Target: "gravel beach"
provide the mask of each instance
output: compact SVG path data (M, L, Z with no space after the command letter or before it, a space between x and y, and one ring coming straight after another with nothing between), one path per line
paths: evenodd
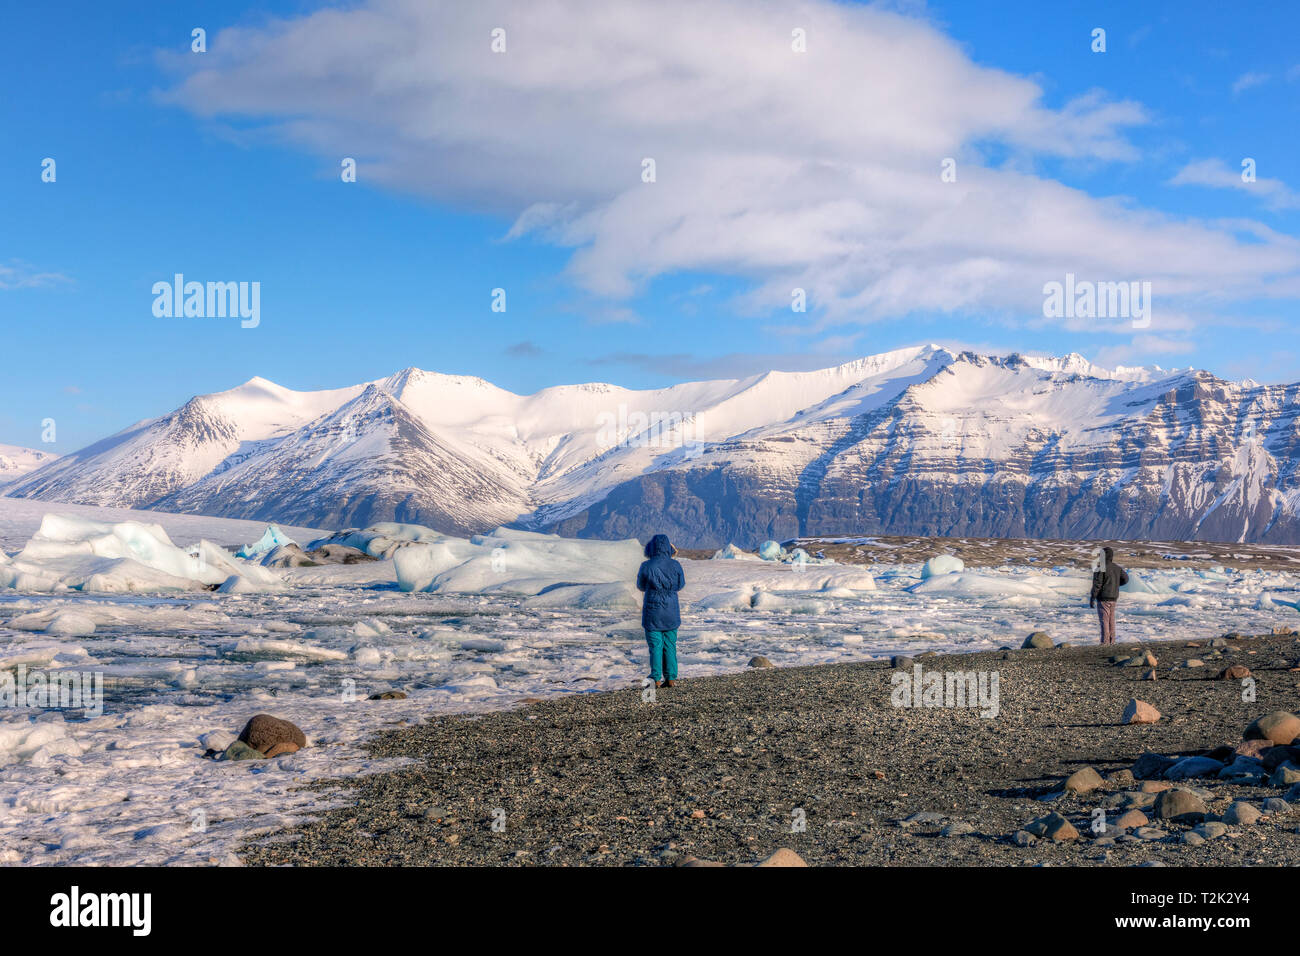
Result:
M1209 776L1177 782L1131 780L1127 773L1145 751L1176 758L1239 745L1249 722L1272 711L1300 711L1300 644L1295 635L1188 635L1187 642L1020 650L1023 634L1006 641L1014 650L952 656L919 656L896 669L887 661L790 668L752 668L740 674L683 680L646 703L640 689L576 695L479 716L445 716L379 736L366 745L377 756L414 758L399 771L330 783L344 804L300 828L247 845L239 856L249 865L678 865L693 859L748 865L788 847L811 865L1300 865L1300 799L1271 804L1260 820L1239 808L1217 823L1236 800L1260 809L1291 786L1229 782ZM893 675L923 671L997 673L999 713L986 718L973 708L894 706ZM1169 786L1191 790L1205 803L1205 815L1160 820L1152 803ZM1152 704L1163 716L1154 724L1123 724L1122 715L1132 697ZM1250 670L1256 699L1247 703L1241 679L1215 679L1230 664ZM1157 656L1156 680L1144 679L1149 667L1111 661L1148 651ZM1092 767L1102 779L1062 794L1067 776ZM1116 820L1135 808L1150 820L1116 829ZM1071 826L1030 825L1055 812Z

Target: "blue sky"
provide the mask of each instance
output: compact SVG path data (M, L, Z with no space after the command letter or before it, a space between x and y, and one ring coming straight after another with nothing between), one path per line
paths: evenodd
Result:
M68 452L134 422L259 375L295 388L337 387L412 367L481 376L520 393L580 380L640 387L777 368L807 369L929 340L995 351L1078 352L1104 364L1196 365L1228 377L1300 381L1296 323L1300 290L1300 58L1297 8L1186 3L935 2L854 9L852 4L617 3L618 22L561 2L559 22L541 23L511 4L448 5L379 0L311 19L316 3L60 3L10 10L0 42L4 142L0 154L0 317L4 332L0 442L41 448L42 419L58 422L57 452ZM1040 285L1069 271L1101 280L1154 280L1153 323L1045 321ZM189 279L261 282L261 324L252 330L228 318L155 318L151 286L179 271ZM940 192L940 160L952 156L964 199ZM791 60L789 24L807 23L807 52ZM493 60L487 35L505 23L509 49ZM359 182L340 182L340 156L358 158ZM789 289L807 287L810 311L791 313ZM657 182L639 181L642 156L657 157ZM207 29L209 52L190 52L192 28ZM1255 159L1257 182L1240 183L1242 158ZM1106 29L1106 53L1090 50L1093 28ZM57 181L41 182L43 158L56 159ZM507 289L507 311L490 310L496 287Z

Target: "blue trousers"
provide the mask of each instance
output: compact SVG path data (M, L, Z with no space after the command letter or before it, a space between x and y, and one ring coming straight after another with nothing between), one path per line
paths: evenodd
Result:
M648 645L652 680L677 680L677 665L676 646L677 630L665 631L645 631L646 640Z

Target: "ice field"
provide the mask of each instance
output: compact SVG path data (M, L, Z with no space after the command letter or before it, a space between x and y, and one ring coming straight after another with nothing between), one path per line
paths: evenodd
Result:
M463 540L404 524L339 534L220 519L71 507L0 498L0 671L102 674L105 707L99 716L7 705L0 709L0 863L232 863L242 840L281 828L327 797L290 789L308 782L383 769L355 746L375 731L435 714L512 707L522 699L631 687L647 672L634 577L642 555L638 542L577 541L508 530ZM1095 642L1096 617L1087 607L1088 567L965 569L956 561L865 567L761 558L733 548L717 560L686 560L679 654L683 677L740 670L757 654L779 666L860 660L901 652L1017 647L1032 630L1047 630L1056 641ZM1132 573L1119 612L1119 640L1185 639L1300 624L1300 576L1283 572L1224 569ZM310 747L270 761L218 762L202 758L206 748L221 749L259 711L289 719L306 731ZM305 547L326 538L379 560L311 567L275 567L288 539ZM407 693L405 700L368 700L389 688Z

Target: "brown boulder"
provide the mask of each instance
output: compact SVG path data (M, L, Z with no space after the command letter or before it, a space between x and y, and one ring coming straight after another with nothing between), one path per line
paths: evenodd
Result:
M1122 722L1126 724L1152 724L1158 722L1161 718L1160 712L1150 704L1135 698L1128 703L1123 713Z
M1102 786L1104 782L1096 770L1090 767L1086 767L1076 771L1068 777L1064 783L1064 790L1071 793L1086 794Z
M1145 813L1138 809L1130 809L1115 820L1115 827L1122 829L1133 829L1148 825L1149 819Z
M1205 803L1195 794L1187 790L1174 788L1162 792L1158 795L1154 807L1155 816L1160 819L1168 819L1191 823L1201 822L1208 812Z
M787 848L780 848L767 858L756 864L756 867L807 867L808 865L797 853Z
M251 718L240 733L238 740L266 754L278 745L293 744L295 750L308 746L305 734L291 722L264 714L258 714ZM277 753L293 752L282 749Z
M1249 725L1243 735L1245 739L1267 739L1278 745L1290 745L1300 736L1300 717L1286 711L1277 711L1258 718Z
M1227 667L1218 673L1216 679L1225 680L1239 680L1247 678L1251 676L1250 670L1243 665L1236 664Z
M1045 816L1035 819L1025 826L1025 831L1037 837L1044 838L1054 842L1068 842L1078 838L1079 834L1076 828L1064 817L1058 813L1052 812Z

